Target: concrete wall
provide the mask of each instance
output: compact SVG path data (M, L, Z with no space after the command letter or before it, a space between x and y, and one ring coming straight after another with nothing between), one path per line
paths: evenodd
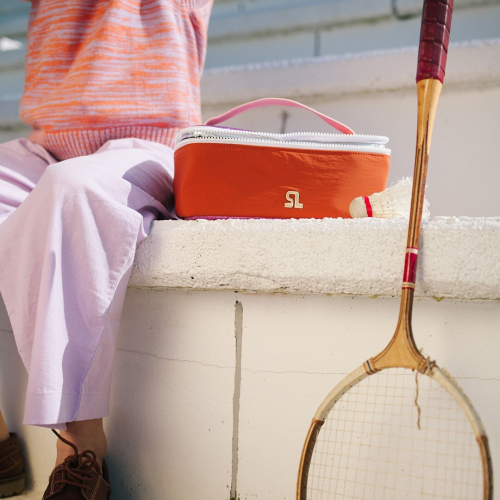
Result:
M112 475L114 498L196 500L229 500L231 485L242 499L293 500L299 456L310 420L323 398L339 380L370 356L382 349L394 329L399 301L390 298L260 295L225 292L201 292L129 290L116 360L113 392L112 415L106 423L109 440L108 460ZM415 308L415 331L417 343L448 369L471 398L480 413L490 438L495 474L500 473L500 435L498 428L500 373L496 359L500 317L499 302L436 301L432 299L418 299ZM19 426L25 375L17 355L5 313L2 307L0 339L0 401L11 429L19 431L28 452L31 492L23 498L39 498L52 467L54 442L50 431ZM236 343L236 302L243 306L240 345ZM235 371L236 354L241 357L241 369ZM233 441L237 438L237 452L233 452ZM237 418L237 435L233 415Z

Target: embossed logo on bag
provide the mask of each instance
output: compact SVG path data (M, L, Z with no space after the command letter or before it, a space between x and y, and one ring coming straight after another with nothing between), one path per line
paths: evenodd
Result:
M285 208L296 208L301 209L303 208L303 204L299 202L299 192L297 191L288 191L286 194L286 198L287 202L284 204Z

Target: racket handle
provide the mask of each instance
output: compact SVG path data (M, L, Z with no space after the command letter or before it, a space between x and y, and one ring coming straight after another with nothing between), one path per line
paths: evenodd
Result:
M416 81L427 79L436 79L443 83L445 71L451 24L453 4L453 0L424 0L421 29L418 61Z

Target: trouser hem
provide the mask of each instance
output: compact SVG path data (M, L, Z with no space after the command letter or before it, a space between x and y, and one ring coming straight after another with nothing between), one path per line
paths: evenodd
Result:
M26 425L32 425L44 427L48 427L65 431L67 422L96 419L103 418L109 415L109 407L110 393L85 393L81 394L67 393L45 393L43 394L27 394L25 411L23 423Z

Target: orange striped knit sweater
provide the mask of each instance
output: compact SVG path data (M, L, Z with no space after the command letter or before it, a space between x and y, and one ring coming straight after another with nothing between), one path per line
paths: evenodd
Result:
M201 122L199 84L205 56L208 21L213 0L33 0L29 21L25 87L21 105L21 117L33 130L30 139L44 147L60 160L93 153L108 140L126 137L135 137L171 145L179 129Z

